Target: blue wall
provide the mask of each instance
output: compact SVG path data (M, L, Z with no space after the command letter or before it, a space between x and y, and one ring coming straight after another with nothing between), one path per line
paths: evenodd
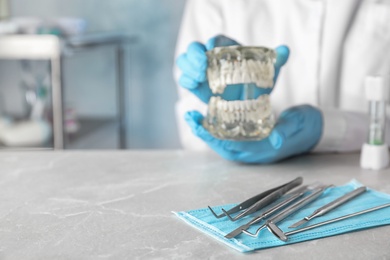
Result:
M175 45L185 1L165 0L112 0L108 1L88 0L36 0L32 1L20 0L11 0L12 13L13 17L22 16L37 16L46 18L66 16L71 17L81 17L87 20L87 31L91 32L110 31L120 31L138 37L138 43L130 47L130 69L128 73L128 78L131 88L127 90L127 100L128 122L130 126L128 135L130 148L175 148L179 147L174 110L174 104L176 100L176 88L172 74L172 70ZM115 63L111 50L107 49L97 52L88 53L66 61L66 79L65 101L75 107L81 116L95 116L115 114L115 73L114 69ZM13 81L4 75L4 70L18 70L18 65L13 64L5 66L3 62L0 71L0 76L8 83ZM89 94L93 97L88 99Z

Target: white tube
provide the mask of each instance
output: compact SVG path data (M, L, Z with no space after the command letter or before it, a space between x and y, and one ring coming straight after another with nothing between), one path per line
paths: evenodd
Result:
M365 83L366 96L369 102L369 112L370 118L369 133L367 138L367 142L363 144L361 153L360 164L362 168L376 170L382 169L387 167L389 163L389 153L387 144L385 139L386 121L386 101L388 100L389 90L389 82L387 77L377 76L375 77L371 76L366 78Z

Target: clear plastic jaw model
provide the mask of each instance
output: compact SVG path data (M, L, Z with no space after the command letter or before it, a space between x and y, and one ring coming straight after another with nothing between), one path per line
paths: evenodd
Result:
M240 140L260 140L268 136L274 125L274 118L272 112L268 94L261 94L268 91L262 91L273 87L274 83L274 64L276 60L276 53L274 50L262 47L228 46L230 47L217 47L207 52L208 60L207 74L209 85L213 95L210 99L208 106L208 112L203 124L206 129L214 136L221 139Z

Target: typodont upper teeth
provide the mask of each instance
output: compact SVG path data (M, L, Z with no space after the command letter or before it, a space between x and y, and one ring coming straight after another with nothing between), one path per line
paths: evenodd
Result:
M273 80L275 72L273 63L271 61L263 62L258 60L248 59L239 60L226 60L220 63L219 71L217 68L219 66L212 66L207 69L207 73L210 87L214 94L222 94L224 91L227 85L236 84L255 83L259 87L265 88L269 88L273 87L274 82Z
M269 99L269 95L260 95L257 99L247 100L241 100L227 101L215 96L211 97L209 104L209 112L208 116L216 118L218 122L227 124L231 123L240 122L250 122L248 121L256 122L259 120L265 119L271 115L270 103Z

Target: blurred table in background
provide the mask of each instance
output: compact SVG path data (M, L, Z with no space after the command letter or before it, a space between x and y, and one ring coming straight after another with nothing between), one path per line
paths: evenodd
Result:
M53 129L53 149L77 148L77 144L72 146L71 141L65 134L64 127L64 111L63 98L64 80L63 61L64 57L69 57L83 51L87 51L95 48L99 48L105 46L111 46L115 48L116 62L117 119L118 125L118 148L122 149L126 149L126 133L127 129L126 122L126 109L125 105L126 89L125 77L126 65L125 63L126 51L125 45L132 44L136 41L136 37L115 33L101 33L97 34L89 34L64 38L53 35L6 35L0 36L0 59L9 60L48 60L50 64L51 85L52 95L51 99L52 105ZM80 131L84 134L96 126L110 124L113 120L105 122L95 122L91 124L86 123L86 127Z

